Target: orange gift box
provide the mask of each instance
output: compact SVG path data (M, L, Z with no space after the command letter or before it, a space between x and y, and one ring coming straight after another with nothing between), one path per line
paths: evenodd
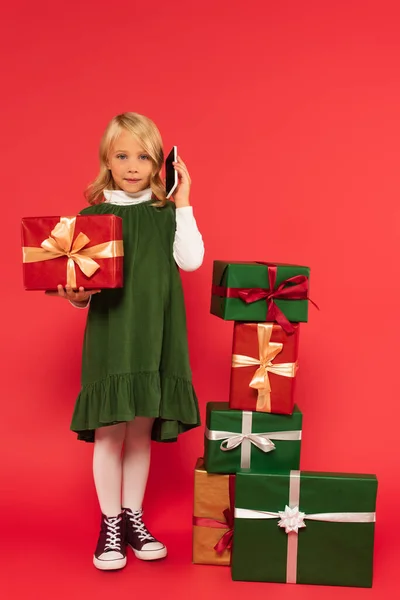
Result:
M199 564L222 565L226 566L230 565L233 528L234 485L235 479L234 475L211 474L206 472L202 458L197 461L195 469L194 484L193 546L193 563Z
M298 367L297 363L299 334L299 324L293 324L294 330L293 334L289 335L279 325L271 323L241 323L236 322L234 326L229 407L234 409L292 415L294 408L294 400L295 378Z
M32 217L22 219L23 278L25 290L56 290L59 284L64 285L69 284L73 288L97 289L118 288L123 287L123 258L122 219L114 215L80 215L76 217Z

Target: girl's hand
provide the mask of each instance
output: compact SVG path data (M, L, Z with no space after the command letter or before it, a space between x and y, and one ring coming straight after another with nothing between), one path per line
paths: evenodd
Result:
M185 164L179 156L176 162L173 163L175 169L178 173L178 185L175 192L173 196L177 208L186 206L190 206L190 197L191 179L187 168Z
M80 287L78 291L74 291L71 287L67 285L64 290L63 285L57 285L57 291L46 291L45 294L48 295L55 295L69 300L76 303L87 303L90 297L95 294L100 293L101 290L95 290L85 291L83 287Z

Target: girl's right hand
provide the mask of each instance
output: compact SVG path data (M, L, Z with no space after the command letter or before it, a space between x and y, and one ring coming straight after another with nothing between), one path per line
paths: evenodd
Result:
M48 295L56 295L60 297L64 298L75 303L87 303L91 296L101 292L101 290L93 290L87 291L81 286L76 292L68 285L66 285L65 290L62 285L57 285L57 291L46 291L45 294Z

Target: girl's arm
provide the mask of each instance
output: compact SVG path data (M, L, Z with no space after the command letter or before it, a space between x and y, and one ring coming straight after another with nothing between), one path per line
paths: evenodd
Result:
M204 245L202 237L198 229L193 213L193 209L190 205L190 197L191 179L187 167L179 156L174 166L178 173L179 181L174 197L176 208L176 229L173 247L173 255L176 262L181 269L187 271L193 271L199 268L203 262L204 254Z
M198 229L196 221L193 212L192 206L176 207L176 229L173 247L173 256L178 266L185 271L193 271L199 268L202 264L204 256L204 245L202 237Z

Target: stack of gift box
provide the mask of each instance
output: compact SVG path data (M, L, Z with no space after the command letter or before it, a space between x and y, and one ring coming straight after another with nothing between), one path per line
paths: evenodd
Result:
M207 407L203 457L196 462L194 484L193 563L230 566L233 580L368 587L372 585L373 553L377 480L374 475L300 471L300 456L302 436L302 412L295 402L296 374L299 366L298 355L300 323L308 320L309 268L297 265L214 261L211 313L223 319L234 321L229 402L208 402Z

